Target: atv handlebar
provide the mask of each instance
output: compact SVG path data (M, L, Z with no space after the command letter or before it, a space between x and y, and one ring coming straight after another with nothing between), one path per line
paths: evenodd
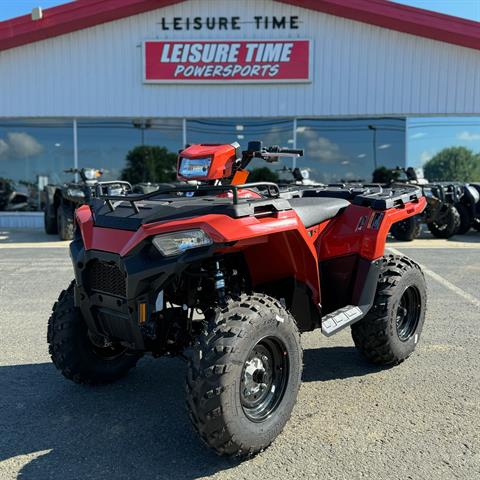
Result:
M278 153L283 154L294 155L303 156L304 154L304 150L302 149L296 149L282 148L277 146L273 146L266 149L267 154L268 153Z
M304 152L303 149L296 149L284 148L277 146L263 147L261 141L250 141L246 150L242 152L242 158L238 168L245 169L252 159L256 158L260 158L270 163L276 162L281 157L296 157L303 156Z

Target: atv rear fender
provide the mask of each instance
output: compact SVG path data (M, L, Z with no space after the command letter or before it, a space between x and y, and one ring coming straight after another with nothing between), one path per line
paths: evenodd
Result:
M361 257L371 261L378 259L384 255L386 239L392 225L409 217L422 213L426 205L426 197L420 197L417 201L408 203L401 207L382 210L377 210L353 204L348 207L341 216L332 220L329 225L320 236L316 243L318 255L321 261L336 257L357 254Z

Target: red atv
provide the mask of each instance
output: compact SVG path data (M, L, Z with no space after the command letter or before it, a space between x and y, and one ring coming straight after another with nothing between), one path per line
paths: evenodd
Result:
M238 145L192 145L179 153L178 178L188 183L174 185L146 194L108 195L98 183L96 198L76 211L77 232L70 249L76 278L60 296L49 321L48 340L51 359L64 376L78 383L98 384L114 381L126 374L144 354L182 356L189 362L186 383L188 409L191 421L205 443L221 454L248 457L266 448L283 429L296 401L302 374L302 351L299 333L319 328L327 337L350 325L355 345L365 357L376 364L395 365L407 358L416 347L424 322L426 299L425 281L419 266L407 257L384 254L386 238L392 224L422 212L426 202L417 186L406 185L390 190L343 186L303 189L300 198L285 198L274 183L245 184L247 164L255 157L271 161L282 155L300 155L302 151L261 147L260 142L251 142L247 151L240 152Z

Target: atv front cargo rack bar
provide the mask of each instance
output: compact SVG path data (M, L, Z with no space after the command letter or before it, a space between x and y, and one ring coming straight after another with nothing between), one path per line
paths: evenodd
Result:
M174 193L199 192L206 193L213 192L217 193L222 192L232 192L233 205L237 205L239 202L238 190L243 189L250 189L254 188L266 190L269 198L277 198L281 195L277 184L270 182L256 182L237 185L181 185L169 187L163 187L146 194L137 194L115 195L103 194L102 187L103 182L99 182L96 186L96 198L100 199L105 201L110 211L114 211L115 207L112 201L116 201L129 202L136 214L140 212L135 202L146 200L163 194Z

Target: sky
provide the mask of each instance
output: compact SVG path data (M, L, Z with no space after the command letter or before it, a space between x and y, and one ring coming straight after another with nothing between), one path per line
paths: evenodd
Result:
M467 18L474 20L480 21L480 0L397 0L395 2L426 9L433 10L451 15ZM0 21L28 13L35 7L40 6L43 8L47 8L67 2L65 0L61 1L55 0L0 0Z
M450 117L442 119L409 119L409 126L407 155L409 164L419 167L441 149L453 145L462 145L480 153L480 117L458 119ZM395 2L479 21L480 21L480 0L399 0ZM0 21L31 12L32 8L39 5L46 8L67 2L54 0L0 0Z

